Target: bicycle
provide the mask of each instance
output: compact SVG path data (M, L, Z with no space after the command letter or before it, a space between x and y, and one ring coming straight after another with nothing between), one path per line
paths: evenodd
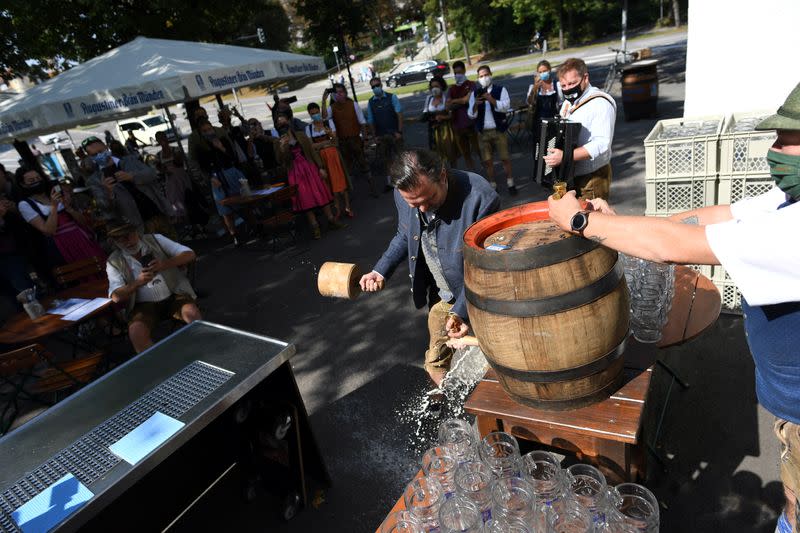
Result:
M627 50L612 48L608 49L616 53L615 54L614 62L610 66L606 76L603 90L607 93L610 93L615 81L622 70L622 67L630 63L638 58L638 52L628 52Z

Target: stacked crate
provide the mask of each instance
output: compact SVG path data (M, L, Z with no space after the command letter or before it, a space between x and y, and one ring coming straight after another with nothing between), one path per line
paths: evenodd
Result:
M659 121L644 141L646 158L646 216L667 216L717 203L717 187L719 148L719 137L724 125L723 114L685 119L669 119ZM709 278L713 277L713 268L706 265L689 265Z
M726 117L716 115L659 121L644 141L646 158L646 216L667 216L684 211L710 205L730 204L747 197L759 196L773 187L765 155L775 139L775 131L754 131L756 124L775 111L736 113ZM724 268L693 265L695 269L712 279L721 293L723 309L732 312L741 312L741 294Z

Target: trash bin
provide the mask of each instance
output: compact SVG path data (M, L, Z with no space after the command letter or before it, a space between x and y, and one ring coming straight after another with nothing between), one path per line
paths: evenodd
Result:
M657 117L658 81L657 60L643 60L631 64L625 67L622 72L622 96L624 115L626 121L644 118L653 118Z

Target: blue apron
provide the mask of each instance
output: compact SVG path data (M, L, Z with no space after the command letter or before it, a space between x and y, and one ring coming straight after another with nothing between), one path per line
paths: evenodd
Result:
M800 302L789 302L760 306L750 306L743 297L742 302L745 329L750 350L754 358L756 378L756 390L759 403L773 415L800 425L800 350ZM780 205L779 209L794 203L792 200Z

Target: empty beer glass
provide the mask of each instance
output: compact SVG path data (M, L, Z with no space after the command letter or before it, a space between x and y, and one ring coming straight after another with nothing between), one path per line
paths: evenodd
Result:
M601 523L604 517L603 513L604 501L607 490L607 486L605 476L596 468L590 465L584 464L575 464L566 469L569 486L569 491L572 497L579 503L589 510L595 523Z
M547 531L550 533L593 533L595 526L591 513L577 501L571 498L564 498L555 505L548 507L544 510L547 516Z
M455 493L455 471L458 464L449 447L445 446L434 446L424 453L422 463L422 468L425 475L437 479L442 487L447 499Z
M439 427L438 438L439 443L450 447L456 459L459 463L476 458L476 444L478 441L478 434L470 424L464 420L456 419L448 419L441 423Z
M606 511L606 519L609 524L619 523L635 527L640 533L656 533L659 529L660 514L657 500L651 491L645 487L634 483L623 483L610 490Z
M409 510L402 510L390 514L381 526L381 533L423 533L422 526L415 516Z
M484 522L488 521L491 517L491 486L494 479L494 475L486 464L480 461L467 461L457 466L455 477L456 492L458 496L468 499L476 505L482 514Z
M520 466L521 457L518 443L515 437L505 432L491 432L484 437L479 446L479 454L482 461L487 464L494 474L498 477L520 476Z
M564 496L566 489L566 476L557 457L548 451L535 450L525 455L522 459L522 466L525 477L533 486L536 499L539 503L550 505Z
M536 516L534 510L535 499L533 486L525 479L518 477L505 477L494 480L492 487L492 518L504 518L511 521L518 520L525 524L532 525Z
M505 517L493 517L490 521L485 524L485 533L533 533L533 529L531 525L522 522L518 520L503 518Z
M404 493L404 500L406 507L420 523L423 531L427 533L437 531L439 527L439 513L441 506L445 500L444 491L436 478L421 477L412 481L407 487Z
M477 506L468 500L456 495L442 504L439 514L440 529L441 533L484 533L482 516Z

